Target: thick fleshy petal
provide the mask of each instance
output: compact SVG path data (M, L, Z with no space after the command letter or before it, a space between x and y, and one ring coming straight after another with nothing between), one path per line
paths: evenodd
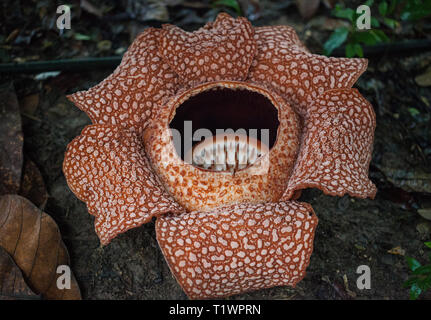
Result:
M111 75L99 84L86 91L80 91L68 96L71 101L88 114L94 124L104 124L119 125L134 130L145 128L147 121L153 116L153 110L177 91L177 76L158 54L158 39L162 30L150 28L139 35L124 55L121 63Z
M313 239L318 220L310 205L293 201L287 202L256 204L243 204L219 207L210 212L191 212L179 216L167 215L157 219L156 224L157 240L173 273L187 295L194 299L223 297L249 291L276 286L287 285L293 286L304 277L313 248Z
M195 32L187 32L176 26L172 25L164 25L160 43L160 52L164 59L180 77L183 83L189 87L200 83L217 80L244 80L247 76L248 70L256 51L256 44L254 38L254 30L249 21L244 18L239 18L235 19L224 13L220 13L214 22L210 22Z
M345 88L350 88L366 69L368 63L366 59L350 58L341 58L327 57L310 53L300 41L292 28L285 26L265 27L255 29L257 45L257 52L249 73L249 80L270 86L290 103L300 115L305 116L313 101L325 91L330 89Z
M289 45L289 48L295 47L299 50L301 50L308 53L309 51L300 40L294 28L290 26L286 25L280 25L276 26L270 26L256 27L255 30L258 45L261 46L265 44L262 41L264 38L270 50L273 45L281 44L283 46Z
M341 196L347 193L352 196L363 198L369 197L374 198L376 191L376 186L368 179L368 170L372 155L374 131L376 124L375 115L372 105L355 89L335 89L326 92L314 102L309 110L309 115L305 120L305 129L299 155L292 175L289 180L288 187L282 199L291 199L294 192L305 188L314 187L321 189L326 195Z
M159 180L153 173L142 146L135 133L111 125L92 125L86 127L79 136L72 141L68 146L63 165L63 170L69 186L78 198L86 202L90 214L95 216L95 228L102 244L106 244L117 235L149 221L154 216L170 212L180 212L184 211L161 186Z

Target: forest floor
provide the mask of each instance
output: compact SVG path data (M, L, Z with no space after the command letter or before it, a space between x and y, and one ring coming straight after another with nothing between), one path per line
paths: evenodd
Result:
M319 219L314 250L306 277L295 288L283 287L268 289L231 297L230 299L408 299L409 291L402 286L410 273L405 260L406 255L425 263L430 250L422 244L431 239L431 222L420 215L418 209L429 213L431 205L431 87L420 87L414 79L431 65L431 54L415 52L405 56L391 54L370 58L368 69L355 86L374 106L377 118L373 156L369 176L378 187L376 199L357 199L346 196L340 198L327 196L317 190L306 190L299 199L312 205ZM77 199L67 185L61 169L67 144L91 121L87 116L66 99L67 94L93 86L106 77L113 70L81 72L63 72L56 76L45 80L37 80L34 75L26 74L2 76L0 85L12 81L20 104L24 136L24 154L35 163L41 172L49 197L44 210L57 222L70 255L72 268L80 287L84 299L183 299L187 298L173 277L157 244L153 221L115 238L108 246L101 247L93 228L94 218L88 214L85 204ZM357 267L365 264L371 269L371 289L357 289ZM304 39L304 23L294 18L293 22ZM286 15L272 20L271 24L290 23ZM421 299L431 299L431 293L426 293Z

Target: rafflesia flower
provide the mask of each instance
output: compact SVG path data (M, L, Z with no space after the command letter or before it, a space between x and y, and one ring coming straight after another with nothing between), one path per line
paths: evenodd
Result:
M148 222L155 217L157 239L168 264L176 279L190 298L207 298L227 296L247 291L283 285L294 285L304 277L312 250L317 218L309 204L295 201L302 189L312 187L321 189L325 194L341 196L345 194L362 198L375 196L376 188L368 178L376 116L372 107L352 85L367 67L367 59L330 58L310 53L290 26L253 27L244 17L236 19L221 13L215 21L194 32L187 32L173 25L164 25L162 29L149 28L139 35L125 54L120 65L109 77L88 91L74 93L68 98L89 115L93 124L88 126L68 145L63 169L69 186L79 199L86 202L89 213L95 216L95 229L102 244L106 245L119 234ZM203 144L194 144L200 151L191 155L209 160L207 151L217 146L227 147L219 164L213 159L205 166L185 160L174 144L173 129L187 137L183 124L189 120L195 129L255 129L269 132L268 146L252 138L224 135L222 144L206 139ZM238 159L254 151L255 157L242 165Z

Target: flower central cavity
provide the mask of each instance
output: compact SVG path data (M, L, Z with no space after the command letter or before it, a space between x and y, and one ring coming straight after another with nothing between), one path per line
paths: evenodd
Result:
M278 111L269 98L262 93L246 87L218 85L198 91L178 102L169 126L172 130L175 148L182 160L199 168L212 171L224 171L235 172L246 168L253 164L260 158L269 152L276 142L279 124Z

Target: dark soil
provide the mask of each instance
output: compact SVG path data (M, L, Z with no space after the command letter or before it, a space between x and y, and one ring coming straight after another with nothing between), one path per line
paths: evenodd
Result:
M403 255L387 252L398 246L408 255L424 263L429 252L422 243L431 239L431 223L417 214L417 209L431 207L431 92L430 87L419 87L413 79L431 64L431 54L415 52L406 57L388 56L375 57L370 62L369 68L356 85L364 96L373 104L377 115L374 152L370 170L370 177L379 189L375 199L356 199L346 196L339 198L324 195L318 190L306 190L299 200L311 203L319 219L315 242L315 247L305 279L294 288L284 287L268 289L236 296L230 299L408 299L408 289L401 286L410 274ZM101 247L93 228L93 218L88 214L85 204L77 199L68 187L62 172L62 164L67 144L91 121L87 116L66 99L65 94L93 86L109 74L111 70L80 73L63 73L46 81L37 81L30 75L15 75L1 80L13 80L18 99L38 92L40 101L32 115L23 112L24 152L40 168L50 196L45 209L57 222L70 254L72 268L80 286L84 299L188 299L171 274L157 244L153 222L118 236L107 247ZM356 269L361 265L368 265L371 270L371 289L358 290ZM426 293L421 299L431 299L431 293ZM285 16L276 21L286 21Z

